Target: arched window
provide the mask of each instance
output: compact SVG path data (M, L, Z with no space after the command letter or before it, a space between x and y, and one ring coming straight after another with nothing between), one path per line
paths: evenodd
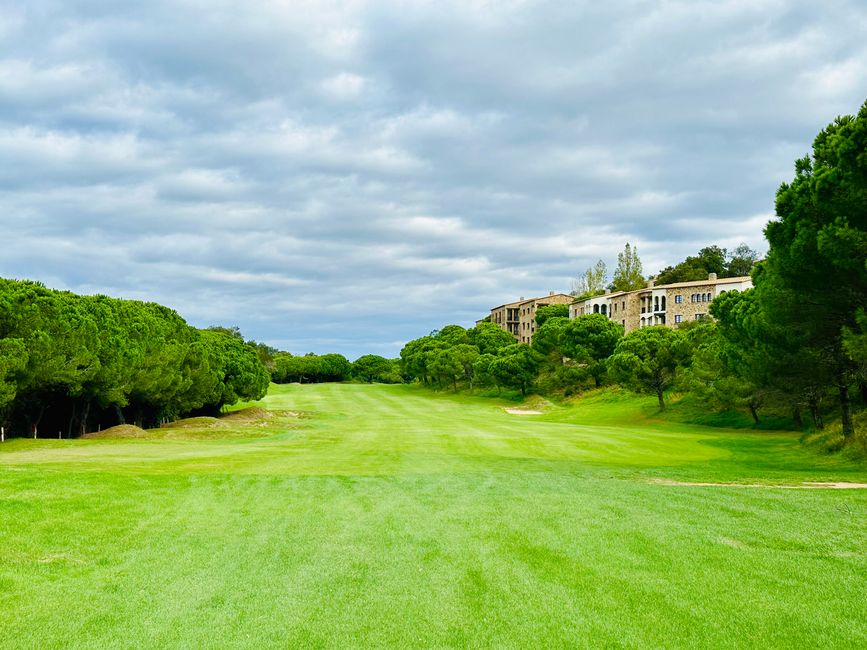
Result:
M603 304L601 307L600 313L604 315L607 315L607 305Z
M661 300L661 303L662 311L665 311L666 309L666 298L664 295Z
M593 306L593 313L599 313L599 306L598 304Z

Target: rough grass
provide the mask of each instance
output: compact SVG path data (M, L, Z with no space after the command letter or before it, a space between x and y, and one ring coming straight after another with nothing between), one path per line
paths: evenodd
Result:
M653 401L624 394L593 395L571 404L545 404L541 416L515 417L502 410L513 402L432 393L408 386L310 385L274 387L263 405L275 412L305 413L305 417L258 416L198 439L16 440L0 446L0 638L4 647L673 647L864 647L867 642L867 491L663 485L655 481L796 485L810 481L867 483L867 466L850 458L817 454L802 447L796 434L707 428L657 419Z

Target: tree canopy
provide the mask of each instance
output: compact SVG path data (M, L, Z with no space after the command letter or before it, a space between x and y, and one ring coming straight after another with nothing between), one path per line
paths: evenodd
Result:
M0 422L37 437L41 426L70 435L84 433L93 422L125 422L128 417L141 425L194 412L214 411L242 399L258 399L264 395L270 379L255 350L231 332L198 330L189 326L176 312L155 303L115 299L104 296L84 296L49 289L39 283L0 279Z
M707 279L710 273L714 273L720 278L744 276L749 275L758 258L758 253L745 244L741 244L730 252L725 248L715 245L704 247L694 256L690 256L675 266L669 266L659 272L655 278L655 285L661 285L682 282L695 281Z
M630 243L626 243L623 251L618 254L618 264L613 276L613 279L609 289L616 292L637 290L646 286L646 281L643 275L642 264L637 252L637 248L632 247Z
M819 133L813 142L813 154L795 161L795 179L780 186L776 198L776 218L764 229L770 248L762 272L755 275L756 292L769 318L787 329L799 348L823 359L837 388L842 413L843 435L848 438L854 433L849 388L858 375L858 365L844 345L844 336L859 327L858 315L867 303L867 105L866 101L857 115L839 117Z

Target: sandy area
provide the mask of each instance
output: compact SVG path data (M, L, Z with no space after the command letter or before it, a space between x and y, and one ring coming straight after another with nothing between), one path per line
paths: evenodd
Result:
M867 483L831 482L806 482L796 485L751 484L727 483L693 482L684 482L665 479L652 479L650 483L661 485L676 486L701 487L729 487L785 489L867 489Z
M504 410L508 413L514 415L543 415L543 411L527 409L514 408L505 408Z

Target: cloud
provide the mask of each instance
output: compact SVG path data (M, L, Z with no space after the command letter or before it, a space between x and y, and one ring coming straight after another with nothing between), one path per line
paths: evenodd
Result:
M38 0L0 11L0 276L35 278L57 287L158 301L174 308L196 325L238 324L247 335L295 351L396 354L402 342L450 322L469 325L493 306L518 297L569 289L570 281L600 257L612 265L626 240L638 246L646 271L656 271L711 243L763 247L761 229L772 214L774 193L825 123L859 108L867 82L867 11L853 0L818 6L804 1L613 3L410 1L396 3L273 0L250 6L224 1L183 0L134 4L87 0Z

